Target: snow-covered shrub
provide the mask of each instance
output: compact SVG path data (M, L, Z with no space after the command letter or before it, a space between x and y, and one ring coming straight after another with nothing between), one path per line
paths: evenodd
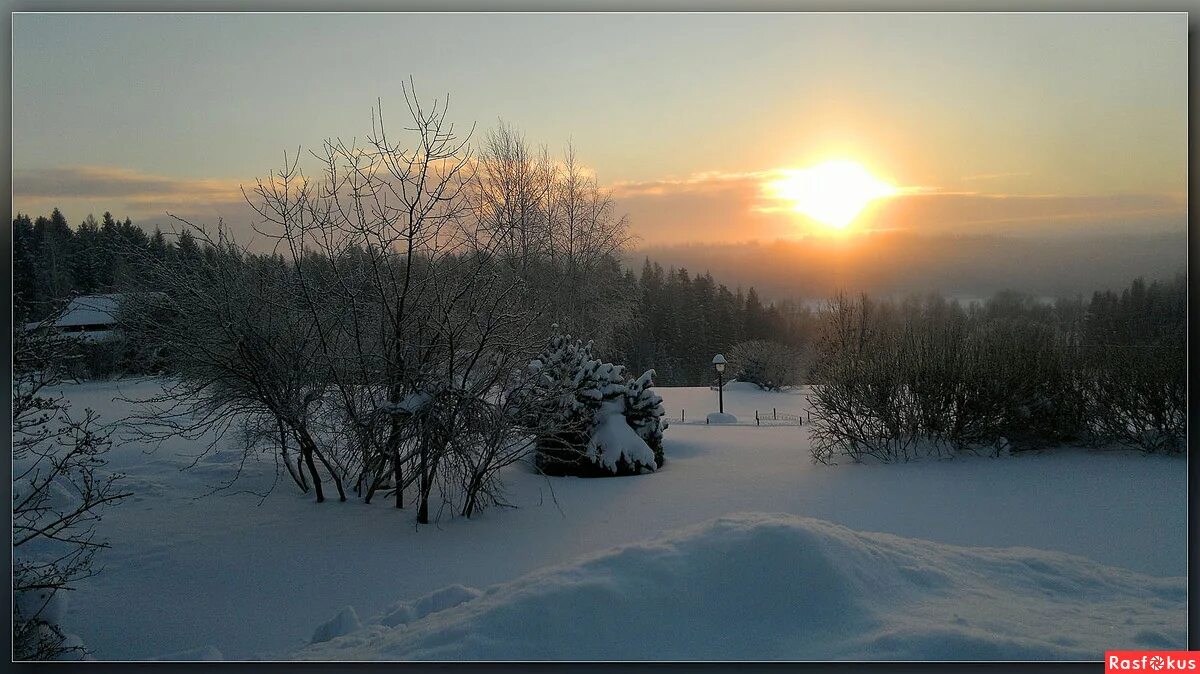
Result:
M572 341L569 337L557 331L538 357L530 362L530 369L536 379L525 395L538 403L530 407L530 417L524 420L537 437L537 464L554 472L554 465L568 465L576 461L579 448L586 445L590 428L590 417L585 413L586 405L575 393L581 382L577 382L577 376L582 376L586 364L591 361L592 342Z
M660 467L665 461L662 444L663 433L668 424L663 418L664 414L662 399L652 388L655 374L654 370L648 370L637 379L629 383L626 393L625 419L642 439L654 452L656 465Z
M653 369L634 380L626 378L623 366L604 362L593 357L592 344L575 340L557 331L543 352L531 362L531 369L537 376L531 391L542 403L528 421L537 439L536 464L542 472L555 475L599 476L636 474L663 466L662 433L666 427L660 398L652 389Z

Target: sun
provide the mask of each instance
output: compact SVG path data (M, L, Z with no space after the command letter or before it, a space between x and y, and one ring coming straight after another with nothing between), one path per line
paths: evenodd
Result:
M897 188L878 178L857 162L839 159L827 161L804 169L785 169L781 171L782 177L767 184L767 191L770 196L791 203L791 209L835 229L842 229L849 225L871 201L897 194Z

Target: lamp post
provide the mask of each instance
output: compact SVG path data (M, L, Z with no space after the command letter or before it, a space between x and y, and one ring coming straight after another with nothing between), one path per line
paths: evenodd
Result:
M712 363L717 373L718 379L719 409L719 413L723 414L723 373L727 362L725 358L722 354L716 354L713 359Z

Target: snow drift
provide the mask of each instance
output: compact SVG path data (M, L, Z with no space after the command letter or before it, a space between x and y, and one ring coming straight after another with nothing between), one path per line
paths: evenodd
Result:
M458 586L391 609L358 630L298 651L297 658L329 660L394 659L439 660L606 659L1095 659L1107 648L1184 648L1187 591L1184 578L1158 578L1106 566L1081 557L1026 548L966 548L883 534L857 532L825 521L789 515L742 514L721 518L650 541L621 547L567 566L547 569L481 592Z

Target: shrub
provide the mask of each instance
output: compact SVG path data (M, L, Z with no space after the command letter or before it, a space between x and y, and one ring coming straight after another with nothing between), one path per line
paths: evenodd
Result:
M752 340L739 343L730 349L729 358L735 377L740 381L748 381L765 390L778 390L783 387L800 384L802 371L800 354L790 347L777 342L762 340Z
M1187 278L1179 275L1169 283L1147 283L1138 278L1119 296L1111 292L1095 293L1084 326L1083 360L1088 374L1088 414L1091 426L1098 438L1137 447L1147 452L1177 453L1186 451L1187 397Z
M970 312L937 296L898 305L838 297L824 313L824 328L818 344L818 385L812 398L814 416L812 453L815 461L829 462L839 455L858 461L868 456L884 461L906 460L920 456L945 456L964 451L1034 448L1089 438L1088 386L1074 332L1046 321L1044 306L1012 311L1012 294L1003 296L1005 312L990 306Z
M536 466L544 473L552 475L573 475L587 477L636 474L655 470L663 465L662 434L666 427L660 397L652 390L653 370L649 370L636 380L628 380L622 367L592 357L592 344L571 340L570 336L556 332L540 356L530 364L538 379L529 394L544 403L526 422L536 437Z

